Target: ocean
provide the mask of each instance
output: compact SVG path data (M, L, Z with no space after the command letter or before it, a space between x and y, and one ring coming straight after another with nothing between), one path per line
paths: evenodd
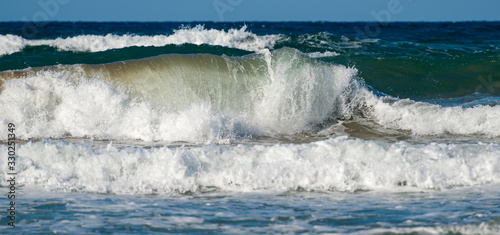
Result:
M381 23L377 22L340 23L320 22L248 22L222 23L204 22L184 23L2 22L0 26L0 190L0 234L85 233L263 234L272 233L386 234L500 234L500 22Z

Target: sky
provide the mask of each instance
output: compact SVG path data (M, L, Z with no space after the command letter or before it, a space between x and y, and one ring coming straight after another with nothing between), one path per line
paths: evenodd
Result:
M500 21L500 0L307 0L163 0L22 0L0 0L0 21L189 21L316 21L445 21Z

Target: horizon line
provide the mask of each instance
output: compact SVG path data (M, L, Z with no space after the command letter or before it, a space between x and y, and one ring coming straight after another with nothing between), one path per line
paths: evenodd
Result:
M271 21L259 20L251 21L253 20L227 21L217 21L209 20L205 21L201 20L187 21L120 21L116 20L104 21L80 21L82 20L74 21L57 20L45 21L30 21L14 20L12 21L0 21L0 23L243 23L247 22L260 23L374 23L374 22L386 24L395 23L458 23L481 22L492 22L490 23L500 22L500 20L445 20L441 21L421 20L399 21L362 21L340 21L318 20L312 20L308 21L298 20Z

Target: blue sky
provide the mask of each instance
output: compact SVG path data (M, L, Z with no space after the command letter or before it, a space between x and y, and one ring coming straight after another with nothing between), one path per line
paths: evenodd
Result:
M0 21L127 21L463 21L476 20L500 21L500 0L352 0L239 0L98 0L0 0Z

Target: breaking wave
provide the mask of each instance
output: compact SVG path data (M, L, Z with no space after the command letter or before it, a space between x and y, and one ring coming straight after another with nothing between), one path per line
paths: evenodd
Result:
M117 35L113 34L101 35L82 35L64 38L48 39L26 39L22 37L14 35L0 35L0 56L7 55L21 51L28 46L48 46L56 48L63 51L84 52L96 52L135 46L152 46L159 47L172 44L177 45L189 43L198 45L205 44L216 46L222 46L250 51L257 51L268 48L272 49L276 41L280 39L281 35L269 35L259 36L247 31L246 25L239 29L220 30L212 29L205 29L204 26L199 25L195 27L186 27L175 30L172 35L156 35L152 36L132 35Z

